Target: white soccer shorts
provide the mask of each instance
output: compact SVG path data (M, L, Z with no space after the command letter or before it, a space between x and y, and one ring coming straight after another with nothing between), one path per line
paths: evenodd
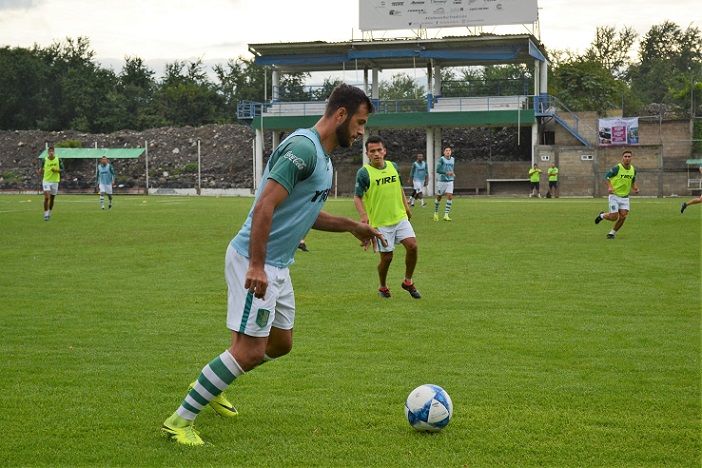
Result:
M102 193L106 193L110 195L113 193L113 189L112 184L104 184L100 183L99 186L99 192Z
M49 182L43 181L42 183L43 191L46 192L50 192L52 196L53 195L57 195L59 183L57 182Z
M449 181L443 182L441 181L437 181L436 186L436 191L437 195L452 194L453 194L454 186L454 181Z
M620 210L624 210L629 211L630 209L630 203L628 197L620 197L611 193L608 197L608 201L609 209L610 213L615 213Z
M261 299L255 297L253 293L244 288L245 280L249 262L247 258L239 254L230 244L227 249L225 260L225 277L228 287L228 301L227 326L230 330L254 337L269 337L271 326L284 330L289 330L293 328L295 315L295 304L294 293L288 268L279 268L269 265L265 265L265 271L268 278L268 285L265 296Z
M413 179L413 190L417 192L417 194L422 194L424 191L424 181L422 180Z
M416 235L411 224L408 220L403 220L398 223L390 226L378 227L377 230L381 232L387 242L387 247L384 247L380 241L376 241L377 245L378 251L383 252L390 252L394 251L396 245L400 244L402 240L409 238L416 237Z

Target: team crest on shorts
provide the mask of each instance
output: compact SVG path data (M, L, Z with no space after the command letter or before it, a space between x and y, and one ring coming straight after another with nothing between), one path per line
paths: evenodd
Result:
M266 325L270 315L270 310L264 309L258 309L256 318L256 322L259 327L264 328Z

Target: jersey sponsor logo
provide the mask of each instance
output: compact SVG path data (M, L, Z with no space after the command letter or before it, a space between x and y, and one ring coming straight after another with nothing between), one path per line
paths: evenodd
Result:
M292 153L292 151L287 151L281 158L286 159L293 163L296 167L300 170L304 169L306 166L305 162L303 160Z
M326 188L328 189L315 191L315 193L310 202L314 203L315 202L320 202L318 201L324 202L326 201L331 190L331 188Z
M388 183L392 183L397 182L397 177L398 176L395 175L387 177L382 177L374 180L378 186L383 185Z
M633 179L633 175L627 174L618 174L618 177L621 179Z

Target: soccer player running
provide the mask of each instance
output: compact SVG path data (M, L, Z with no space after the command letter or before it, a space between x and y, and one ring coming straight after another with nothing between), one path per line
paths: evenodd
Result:
M451 221L449 214L451 210L455 178L454 169L455 158L452 157L452 148L448 146L443 150L443 154L439 159L436 170L438 176L438 180L436 184L436 193L435 208L433 218L434 221L438 221L439 217L438 213L442 196L446 195L447 199L444 212L443 221Z
M427 205L423 197L424 188L428 185L428 173L427 166L422 153L418 153L416 159L411 168L410 175L413 185L413 193L409 200L411 208L415 205L415 200L420 200L422 208Z
M108 209L111 209L113 196L113 188L115 181L115 173L112 165L106 156L102 156L99 164L96 170L96 185L98 186L99 194L100 206L103 211L105 208L105 194L107 194L109 199L108 205Z
M411 211L404 193L400 176L396 163L385 160L386 148L382 139L377 136L370 136L365 143L369 162L357 171L354 202L362 223L369 224L380 232L387 242L386 246L378 244L373 247L380 252L380 262L378 266L379 284L378 294L384 298L390 298L391 294L386 282L389 268L393 258L394 246L401 243L406 248L405 267L405 277L401 287L417 300L422 297L413 282L412 277L417 261L417 245L415 233L410 223Z
M225 276L228 286L228 301L227 326L231 331L231 346L206 364L178 408L162 425L162 431L168 436L183 445L203 445L203 441L194 428L194 420L208 403L219 415L236 416L237 411L222 392L241 375L265 362L286 355L292 349L292 333L295 316L295 298L288 268L292 262L299 242L311 228L333 232L350 232L366 246L375 238L386 244L381 234L369 225L321 211L333 183L333 167L329 155L337 146L350 147L352 142L363 135L367 120L373 109L369 98L359 89L342 83L335 88L328 100L324 116L311 128L297 130L284 140L269 158L252 207L243 226L228 246L225 258Z
M697 204L702 203L702 193L700 196L687 201L688 202L683 202L681 205L680 212L682 215L686 209L689 205L693 205ZM702 167L699 168L700 173L702 173Z
M617 233L624 223L630 210L629 196L631 192L638 193L639 189L636 183L636 172L634 166L630 163L633 155L630 150L625 150L622 154L622 161L612 168L606 175L609 197L608 195L609 213L600 212L595 219L595 224L599 224L604 219L614 222L616 223L607 235L607 239L614 239Z
M64 168L63 163L55 154L55 149L53 145L50 145L47 150L48 154L42 163L42 167L38 171L39 175L42 175L42 186L44 197L44 220L49 222L53 208L55 198L58 192L58 188L60 180L60 175Z

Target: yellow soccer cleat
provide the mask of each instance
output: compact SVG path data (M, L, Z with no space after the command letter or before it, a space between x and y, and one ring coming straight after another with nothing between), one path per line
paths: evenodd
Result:
M209 404L214 411L221 416L226 417L234 417L238 415L238 411L233 405L226 397L223 392L219 395L209 402ZM196 383L197 382L192 382L189 387L189 391L193 389Z
M180 444L190 446L200 446L205 444L195 429L192 421L188 421L181 417L177 413L173 413L162 425L161 430L168 438L174 440Z
M443 220L446 221L452 221L452 219L448 216L450 215L446 214L443 216Z
M434 213L433 216L433 221L439 221L439 218L438 213Z

